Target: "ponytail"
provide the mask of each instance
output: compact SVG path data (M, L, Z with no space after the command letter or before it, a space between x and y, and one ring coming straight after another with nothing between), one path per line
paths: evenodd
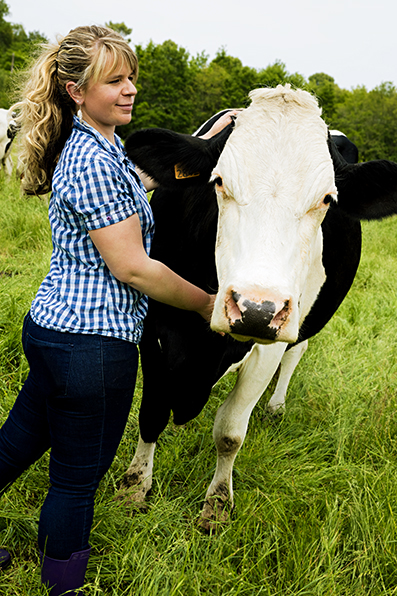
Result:
M26 83L22 101L14 105L12 109L17 112L16 122L20 124L21 150L19 156L19 168L22 173L22 183L26 194L45 194L51 189L51 181L57 160L65 142L71 131L73 114L75 110L72 100L64 104L61 100L58 88L57 75L57 54L60 46L54 45L46 45L43 52L30 71L30 76Z

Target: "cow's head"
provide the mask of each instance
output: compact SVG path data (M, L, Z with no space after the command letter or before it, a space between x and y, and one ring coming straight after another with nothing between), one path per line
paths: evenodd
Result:
M339 199L342 208L360 217L367 217L366 212L356 211L363 194L371 210L377 199L386 200L387 206L378 216L370 212L369 217L385 216L396 212L397 165L390 162L371 162L367 164L349 165L340 158L328 137L328 132L315 99L306 92L279 86L275 89L261 89L250 93L252 104L238 116L233 134L227 129L209 141L156 129L136 132L126 141L126 150L133 161L162 184L171 188L179 185L215 186L219 209L216 260L219 288L211 324L213 330L228 333L240 340L254 339L262 344L277 341L294 342L297 338L300 325L310 309L325 278L322 262L322 236L320 227L331 202ZM387 190L382 185L378 170L388 169ZM371 181L371 171L376 177L376 182ZM360 196L354 191L357 186Z
M327 145L328 132L314 97L305 92L279 87L275 89L261 89L251 93L252 104L237 119L235 130L227 143L213 172L219 208L219 217L216 254L219 290L212 321L213 329L228 332L241 339L253 338L260 342L279 341L296 342L300 324L308 312L325 278L322 262L322 237L320 226L331 202L337 197L332 160Z

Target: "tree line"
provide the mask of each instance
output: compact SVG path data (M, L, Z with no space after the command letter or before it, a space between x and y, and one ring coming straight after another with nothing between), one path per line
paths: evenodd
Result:
M347 90L339 87L332 76L325 73L316 73L305 79L300 73L289 73L284 62L278 61L261 69L244 66L239 58L231 56L221 47L213 60L203 52L195 56L169 39L160 45L151 41L145 46L137 44L134 48L139 61L138 93L135 102L131 123L117 130L123 139L133 130L149 127L160 127L190 134L212 115L225 108L246 107L249 103L248 93L251 89L288 83L315 94L323 111L324 119L331 129L340 129L356 144L362 161L386 158L397 162L397 89L391 82L384 82L370 91L361 86ZM46 37L37 31L26 33L22 25L13 24L5 20L10 10L5 0L0 0L0 107L8 108L15 99L10 90L16 88L19 74L26 67L39 44L46 41ZM123 23L107 23L107 25L120 32L127 40L132 31Z

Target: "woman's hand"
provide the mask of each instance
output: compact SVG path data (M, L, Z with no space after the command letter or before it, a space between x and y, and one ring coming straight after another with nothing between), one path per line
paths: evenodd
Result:
M197 311L207 322L211 321L212 314L213 312L216 295L208 295L209 299L208 304L207 304L201 309Z
M197 138L208 139L214 136L223 130L226 126L230 124L233 120L243 109L235 109L227 112L220 117L214 124L208 132L203 135Z

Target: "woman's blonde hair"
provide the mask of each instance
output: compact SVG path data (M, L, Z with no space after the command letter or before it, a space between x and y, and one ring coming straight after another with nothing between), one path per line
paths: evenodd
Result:
M94 26L86 26L74 29L56 44L44 44L40 55L27 73L27 79L22 92L22 99L11 108L17 112L17 120L21 127L19 163L24 189L27 194L44 194L50 190L53 173L60 154L72 130L73 116L78 109L66 90L66 85L70 80L83 90L87 88L89 82L97 82L106 71L110 73L117 68L121 61L131 69L135 83L138 75L138 62L136 56L131 48L121 35L106 27ZM111 66L109 70L109 55L111 59Z

